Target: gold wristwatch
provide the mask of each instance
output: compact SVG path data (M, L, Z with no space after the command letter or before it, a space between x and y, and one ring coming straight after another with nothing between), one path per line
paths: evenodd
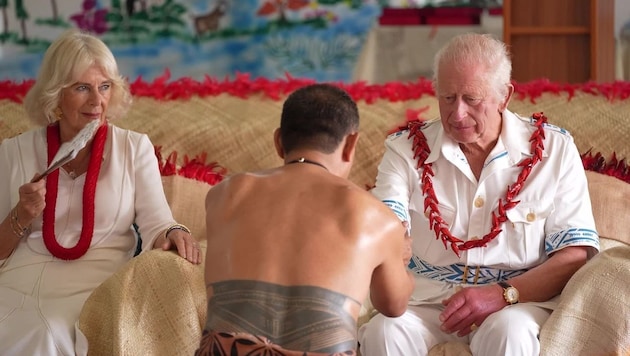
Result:
M519 302L519 291L514 287L508 283L503 281L499 282L497 284L503 288L503 296L506 302L511 305Z

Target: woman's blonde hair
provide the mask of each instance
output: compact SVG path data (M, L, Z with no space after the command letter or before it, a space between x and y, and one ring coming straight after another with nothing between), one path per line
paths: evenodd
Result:
M124 116L132 104L132 98L127 81L120 75L116 61L112 53L105 43L95 36L73 29L66 31L48 47L44 55L38 76L35 83L24 98L24 105L29 118L37 125L44 126L57 120L55 112L59 105L61 98L62 89L69 87L76 82L78 77L90 67L96 64L112 82L112 92L107 111L105 115L109 121Z
M468 65L481 65L484 71L489 85L497 99L504 99L508 92L508 84L511 84L511 79L512 63L506 45L502 42L488 34L469 33L456 36L449 41L436 55L434 59L433 70L433 87L438 92L438 74L440 66L444 64L448 64L452 65L456 68L466 67Z

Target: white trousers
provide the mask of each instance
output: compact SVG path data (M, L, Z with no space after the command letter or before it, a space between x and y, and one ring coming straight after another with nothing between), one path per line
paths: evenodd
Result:
M550 310L526 303L509 306L488 316L475 332L463 337L458 337L456 333L448 334L441 331L438 316L443 309L443 305L429 305L409 306L407 310L401 317L391 318L378 314L360 328L358 333L361 356L425 356L433 346L446 341L456 341L469 344L473 355L486 356L516 356L520 355L538 356L540 352L540 346L538 336L542 325L550 315Z

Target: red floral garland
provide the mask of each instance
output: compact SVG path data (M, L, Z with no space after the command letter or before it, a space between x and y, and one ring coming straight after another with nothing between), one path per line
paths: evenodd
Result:
M155 146L155 153L158 159L159 170L162 176L166 176L177 175L207 183L211 185L215 185L221 182L227 174L227 170L216 162L206 163L207 154L205 153L198 155L191 159L186 155L184 157L184 162L182 166L178 167L177 162L177 152L171 152L166 159L162 156L162 146Z
M160 100L173 100L188 99L195 96L199 97L216 96L224 94L245 98L255 95L261 95L274 100L280 100L288 94L296 89L315 82L315 80L295 78L287 73L284 78L274 79L260 78L252 79L248 73L237 73L233 80L228 79L220 80L207 76L201 80L197 80L187 77L171 80L170 70L166 69L163 75L150 82L145 81L141 76L129 84L134 97L150 97ZM528 98L533 102L545 93L559 94L566 93L569 101L578 92L594 95L601 95L610 100L624 100L630 98L630 82L618 81L607 83L590 82L574 84L552 82L547 79L541 79L522 83L513 82L516 97L521 100ZM382 84L368 84L363 81L335 84L346 90L357 101L363 100L369 104L382 99L395 102L418 99L426 95L435 96L431 79L420 77L416 81L402 82L390 82ZM0 81L0 100L5 99L21 103L26 93L34 83L34 79L28 79L21 82L17 82L8 80Z
M413 138L412 148L414 153L414 157L418 160L418 168L422 168L421 182L422 186L422 191L425 196L424 205L424 210L429 220L429 225L434 231L437 239L441 239L447 249L449 244L455 254L460 258L460 251L480 247L484 247L501 233L500 225L508 220L506 212L520 203L515 198L523 187L534 166L542 160L542 153L544 149L544 142L545 135L543 125L548 119L541 113L535 113L533 117L537 128L530 138L532 156L524 159L517 165L522 168L517 178L516 182L508 187L504 199L499 199L496 211L492 212L492 226L489 233L479 239L464 241L454 236L450 231L447 224L441 216L438 206L439 202L433 188L432 179L434 175L431 163L425 163L430 153L430 148L427 144L427 140L421 129L423 124L420 120L408 122L409 138Z
M592 153L590 150L581 155L582 161L585 169L614 177L630 184L630 167L625 159L618 160L614 152L608 162L602 155L601 153Z
M87 251L91 244L94 228L95 200L95 195L96 185L102 162L102 157L108 129L107 125L103 125L98 128L95 134L93 141L93 147L88 165L84 187L83 198L83 223L80 237L76 245L70 248L66 248L60 245L55 236L55 215L58 187L59 171L58 169L49 174L47 178L46 185L47 192L45 198L46 205L43 214L43 223L42 227L43 239L46 247L53 256L65 260L74 260L83 256ZM60 136L58 124L48 125L47 132L48 156L48 164L50 164L60 147Z

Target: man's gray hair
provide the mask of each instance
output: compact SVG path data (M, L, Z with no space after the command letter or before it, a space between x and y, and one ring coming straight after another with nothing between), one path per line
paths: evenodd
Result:
M505 44L501 41L487 34L470 33L457 36L451 39L444 47L439 50L434 59L433 70L433 87L438 93L438 75L440 66L446 64L450 64L456 67L463 67L469 65L481 65L485 71L485 76L498 99L504 99L508 92L507 85L511 83L511 76L512 64Z

